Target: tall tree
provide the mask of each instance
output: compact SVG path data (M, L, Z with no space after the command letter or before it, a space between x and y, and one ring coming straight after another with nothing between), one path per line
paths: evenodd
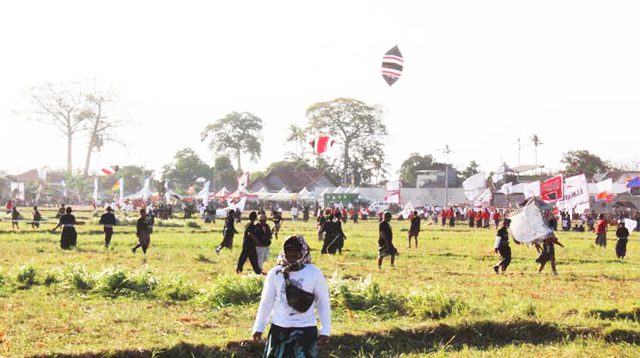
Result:
M601 172L605 172L613 168L611 165L596 155L586 150L575 150L564 153L561 161L565 166L565 174L568 175L583 173L590 178L596 173Z
M307 140L308 130L299 126L295 124L290 124L289 131L287 136L286 141L290 143L294 143L296 147L293 157L296 158L304 159L307 145Z
M478 173L478 171L479 165L474 161L476 160L472 160L461 174L462 174L463 179L469 178L470 177Z
M83 108L83 98L81 84L80 82L58 84L46 83L42 86L32 88L29 94L29 102L32 107L26 115L28 119L34 120L49 125L54 126L67 138L67 158L66 169L69 174L72 170L72 155L73 139L77 132L82 128L81 126L86 118L79 115Z
M178 191L184 192L187 188L195 183L196 179L203 177L207 179L211 178L213 174L212 168L199 158L193 149L189 148L184 148L175 154L173 163L165 165L163 168L163 172L162 179L170 181Z
M533 134L530 138L534 146L535 162L536 168L538 163L537 149L540 145L544 144L541 140L537 134Z
M383 159L384 155L382 139L388 133L382 119L382 110L377 106L371 106L361 101L349 98L338 98L331 101L312 104L306 111L306 115L309 120L309 127L317 134L329 135L337 139L337 146L342 153L339 168L343 180L348 181L352 176L356 178L355 182L358 186L364 178L370 175L362 164L368 160L373 151L377 151L376 155Z
M212 138L210 142L210 148L216 152L225 153L235 157L237 161L237 171L242 172L241 161L241 154L245 153L249 154L252 161L259 159L261 155L262 125L262 121L259 117L247 112L231 112L224 117L206 126L202 135L207 135L212 134Z
M84 105L82 110L78 116L84 121L83 129L89 137L83 175L87 177L90 165L91 156L94 151L99 152L106 142L110 142L117 141L114 130L124 124L124 122L113 117L108 114L115 99L115 95L111 93L94 90L94 92L84 95Z
M237 180L236 173L234 169L230 159L226 156L219 156L215 159L214 170L214 186L215 190L219 190L223 187L227 188L228 190L233 191L237 189Z

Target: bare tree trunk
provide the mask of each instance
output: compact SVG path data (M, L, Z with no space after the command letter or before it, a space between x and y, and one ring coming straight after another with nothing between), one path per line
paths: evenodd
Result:
M238 149L236 150L237 162L237 168L238 172L242 173L241 162L241 154L240 149Z
M348 148L348 144L349 143L345 142L344 147L344 155L343 153L344 159L344 171L343 180L346 182L348 182L347 176L348 174L349 165Z
M95 134L92 134L87 150L84 168L83 172L83 176L88 176L88 172L90 165L91 156L94 144L94 140L93 139L95 136Z
M67 136L67 172L71 173L72 169L72 133L68 133Z

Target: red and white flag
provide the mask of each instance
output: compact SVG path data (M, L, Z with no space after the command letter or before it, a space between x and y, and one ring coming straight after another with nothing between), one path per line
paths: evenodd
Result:
M316 138L309 142L309 143L313 148L315 153L317 154L321 154L329 150L336 142L336 141L328 136L318 136L320 137Z
M111 175L115 173L119 170L119 166L108 166L101 169L101 172L106 175Z
M560 200L563 198L563 180L562 175L558 175L548 179L540 184L540 196L542 200L547 202L551 201Z
M399 192L394 192L389 194L384 197L384 201L386 202L400 204L400 192L398 191Z
M603 181L596 183L597 187L597 191L595 199L598 202L604 202L608 203L613 202L614 193L613 192L613 184L612 179L608 179Z
M245 172L239 177L237 177L238 185L238 189L245 188L247 188L249 183L249 172Z

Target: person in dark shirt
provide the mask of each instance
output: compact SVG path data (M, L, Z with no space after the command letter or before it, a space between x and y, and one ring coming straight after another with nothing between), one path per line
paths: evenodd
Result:
M244 264L248 258L255 274L261 274L262 272L261 268L258 262L257 249L256 249L259 236L260 225L256 225L257 214L254 210L249 215L249 221L245 228L242 250L239 257L236 270L237 273L242 273Z
M500 273L500 268L502 268L502 272L505 272L511 261L512 256L511 249L509 245L508 230L511 220L504 218L502 226L497 233L494 249L495 253L499 253L501 257L501 261L492 267L496 273Z
M393 268L395 261L395 256L398 255L398 251L394 246L392 241L393 237L392 233L392 229L389 223L392 217L391 212L385 212L382 221L379 225L379 230L378 249L379 253L377 262L379 270L382 267L383 257L390 256L390 263Z
M116 216L112 213L112 209L109 205L106 209L106 213L102 214L99 223L103 225L103 230L105 234L105 248L108 248L110 244L113 233L113 228L116 224Z
M34 206L33 209L33 220L31 223L33 229L38 229L42 220L42 216L40 212L39 211L37 206Z
M334 254L338 251L342 255L342 249L344 245L344 241L346 238L342 229L341 213L339 211L334 215L330 215L324 223L319 232L322 234L324 233L323 246L320 253L324 254L328 253L330 254Z
M411 248L411 241L412 237L414 238L415 242L415 246L416 250L418 247L418 237L420 230L420 224L421 220L419 215L417 211L413 211L411 221L410 227L408 235L408 248Z
M267 217L265 213L261 213L263 214L259 214L259 220L257 224L258 228L258 239L256 243L256 248L258 259L258 263L261 269L263 269L264 262L268 260L269 256L271 242L272 236L272 232L270 227L267 222Z
M15 206L13 206L11 212L11 218L12 228L19 229L19 222L21 215Z
M233 245L233 239L234 235L238 233L234 226L235 222L234 214L234 210L230 209L227 213L225 220L223 231L223 239L219 246L215 250L218 255L223 248L232 249Z
M619 259L624 259L626 255L627 244L629 235L629 232L625 225L623 218L619 223L618 227L616 231L616 236L618 239L616 246L616 254Z
M540 264L539 272L541 272L547 262L551 261L551 266L553 274L557 275L555 256L555 244L564 247L552 233L551 235L543 241L543 245L535 244L536 248L540 254L536 262Z
M138 238L138 244L131 249L134 254L138 248L142 248L144 254L146 255L146 253L150 244L150 234L151 234L149 226L148 217L145 209L140 209L140 217L137 222L136 230L136 234Z
M274 224L273 230L273 234L276 239L278 239L278 234L281 228L281 224L283 220L281 212L274 210L272 213L272 220Z
M66 213L59 218L59 222L56 227L51 231L54 232L60 227L62 227L61 238L60 244L62 249L68 250L76 246L77 242L77 233L75 229L76 220L74 215L72 215L72 207L67 207L65 211Z

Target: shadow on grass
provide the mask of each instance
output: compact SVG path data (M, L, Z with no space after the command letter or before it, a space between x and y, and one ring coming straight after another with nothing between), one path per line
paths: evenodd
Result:
M454 351L459 350L466 346L482 350L516 344L530 344L537 345L566 342L581 338L603 339L607 342L624 342L636 344L640 341L640 334L634 331L618 330L605 334L598 328L564 327L548 323L533 321L501 322L489 321L482 321L461 324L454 326L442 324L411 329L398 329L362 334L345 334L332 336L330 345L321 349L321 357L346 357L358 355L371 356L427 353L443 349ZM32 357L78 358L83 357L229 357L253 357L260 356L263 349L263 344L256 344L250 341L230 342L224 347L217 347L184 343L165 349L143 350L126 350L96 353L37 355Z
M625 320L637 322L640 321L640 308L635 308L630 311L621 311L617 309L594 309L589 311L587 315L593 317L604 320Z

